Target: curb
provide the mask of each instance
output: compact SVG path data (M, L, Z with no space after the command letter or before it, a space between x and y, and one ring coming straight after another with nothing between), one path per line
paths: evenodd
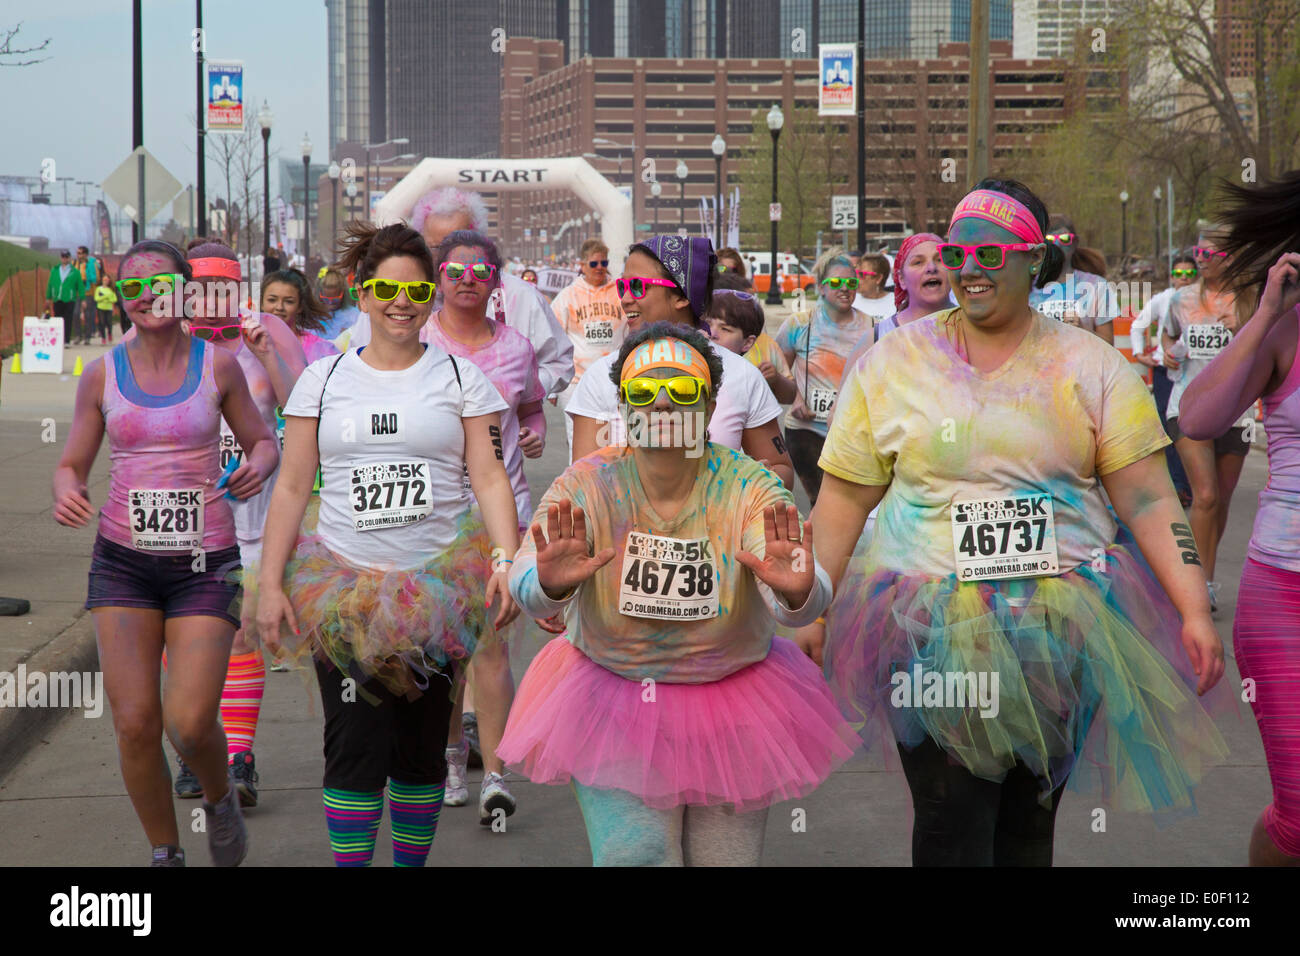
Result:
M72 714L73 709L42 707L0 707L0 786L6 777L60 720ZM73 623L30 656L17 662L26 665L28 671L94 672L99 669L98 653L91 614L83 609Z

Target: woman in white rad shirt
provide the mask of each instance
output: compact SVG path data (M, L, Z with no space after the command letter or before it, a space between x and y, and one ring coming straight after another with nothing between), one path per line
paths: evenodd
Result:
M632 246L617 284L629 334L650 323L664 321L699 329L709 307L717 259L707 238L658 235ZM793 487L793 467L778 425L781 410L761 373L743 357L719 347L727 384L718 391L716 408L709 422L707 440L732 448L768 465L787 487ZM565 409L573 424L572 461L577 461L600 448L627 443L623 419L619 411L617 390L609 376L613 353L591 363ZM687 441L695 439L702 448L707 436L685 436Z
M444 757L456 664L469 659L496 600L495 627L502 627L518 614L505 586L508 558L518 547L517 512L503 457L500 413L507 405L480 369L418 339L434 301L434 263L424 239L407 227L353 223L344 265L356 271L360 305L369 317L373 335L368 346L315 362L303 373L286 407L285 461L266 524L257 618L261 638L273 649L282 645L290 656L314 658L326 718L324 804L336 864L368 866L382 812L383 787L388 786L396 865L423 866L435 832L447 771ZM317 534L298 537L318 463L322 469L321 504ZM466 468L480 519L462 482Z

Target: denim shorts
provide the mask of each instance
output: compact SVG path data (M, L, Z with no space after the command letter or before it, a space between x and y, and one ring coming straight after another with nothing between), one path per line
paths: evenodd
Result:
M239 628L238 608L240 559L239 548L231 547L206 553L204 570L196 572L193 568L194 558L188 554L154 554L125 547L98 535L93 548L86 608L119 607L156 609L162 611L165 619L189 616L206 616L220 618Z

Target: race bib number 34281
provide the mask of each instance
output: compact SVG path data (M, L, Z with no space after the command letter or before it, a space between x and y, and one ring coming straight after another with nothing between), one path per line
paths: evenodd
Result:
M128 494L128 506L133 549L145 551L186 551L202 547L204 519L204 493L201 488L191 489L129 489Z
M1046 493L1010 497L952 502L951 516L956 572L959 581L1051 576L1059 573L1059 566L1052 498Z
M420 460L397 460L352 465L350 489L355 531L359 532L404 526L421 520L432 513L431 479L429 462Z
M622 614L632 617L673 620L698 620L717 617L719 605L716 571L711 543L708 539L681 539L629 532L620 578L619 609Z

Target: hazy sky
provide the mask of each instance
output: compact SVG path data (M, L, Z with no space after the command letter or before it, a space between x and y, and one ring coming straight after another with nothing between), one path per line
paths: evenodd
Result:
M0 138L0 174L37 176L44 156L56 159L58 176L101 183L132 150L132 3L126 0L3 0L0 4L0 26L24 25L15 43L26 48L50 37L45 62L21 68L0 67L0 109L4 133ZM305 131L314 143L313 160L322 161L328 152L328 106L326 12L323 0L208 0L203 4L208 58L244 61L245 107L256 112L266 98L274 115L271 139L272 195L277 195L275 152L301 163L300 143ZM196 4L190 0L147 0L143 3L144 145L185 186L195 181L195 56L190 45ZM209 201L221 194L210 147L207 172ZM79 199L83 187L69 183L69 200ZM63 185L52 190L56 202L62 202Z

